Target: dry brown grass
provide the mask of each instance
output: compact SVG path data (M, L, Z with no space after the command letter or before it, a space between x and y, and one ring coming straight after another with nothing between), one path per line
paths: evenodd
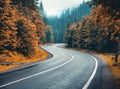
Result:
M4 65L0 65L0 72L2 72L6 70L7 70L18 67L19 66L21 65L16 64L18 65L8 65L10 66Z
M25 63L30 63L44 60L48 57L49 54L43 50L42 49L38 49L36 53L36 54L33 55L29 57L25 57L21 54L19 54L16 52L11 52L13 53L9 52L8 52L7 56L8 55L10 56L5 58L5 55L4 57L4 61L2 62L6 63L6 62L10 63L9 62L14 64L6 65L2 65L1 63L0 68L0 72L14 68L19 66Z
M114 66L113 67L114 61L112 58L113 56L112 55L102 54L98 54L99 56L105 59L106 59L107 62L112 72L114 78L117 84L120 86L120 65ZM119 62L117 63L120 63L120 59ZM120 58L120 57L119 56L119 58Z

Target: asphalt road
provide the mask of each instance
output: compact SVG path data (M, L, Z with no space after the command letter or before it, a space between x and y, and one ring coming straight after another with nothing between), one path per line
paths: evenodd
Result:
M53 57L35 64L29 65L29 67L24 67L21 69L16 70L0 74L0 89L117 89L114 84L113 81L112 76L109 70L105 61L101 61L101 60L99 57L92 55L75 51L70 50L59 47L58 46L64 45L62 44L53 44L55 45L45 46L41 47L54 55L53 56Z

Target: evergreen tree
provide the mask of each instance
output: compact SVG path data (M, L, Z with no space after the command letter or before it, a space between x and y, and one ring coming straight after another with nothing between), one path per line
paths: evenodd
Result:
M66 33L67 35L65 36L66 38L69 37L69 30L72 31L70 30L76 29L77 33L75 31L73 35L72 47L74 47L74 44L78 46L79 48L86 49L95 50L99 52L116 52L117 55L118 53L118 46L120 31L120 26L119 22L120 20L118 16L120 11L115 7L116 8L111 8L110 4L111 5L112 4L111 2L116 3L116 0L114 1L110 0L110 3L109 1L102 2L105 0L97 0L100 2L94 1L95 6L92 9L91 14L88 16L86 16L80 20L80 23L82 24L78 24L79 22L75 23L77 24L70 25L67 29ZM66 41L68 44L68 46L71 46L71 43L70 45L68 41ZM75 38L76 40L76 36L78 41L74 41ZM118 15L114 15L115 12ZM120 3L118 2L116 6ZM112 7L114 7L113 5ZM111 10L111 14L110 12ZM116 58L117 60L117 57Z
M54 39L52 29L50 26L47 26L45 31L46 35L46 43L53 43L54 41Z
M43 6L43 2L41 1L40 0L40 4L39 8L42 14L42 17L45 24L47 26L48 23L46 14Z
M12 51L16 50L17 42L17 38L16 33L17 35L17 29L15 24L16 22L16 18L18 18L17 13L17 12L14 8L13 10L9 3L11 2L8 0L9 1L1 0L0 3L0 18L1 16L0 21L0 53L3 52L5 52L7 50Z
M8 52L16 52L22 54L26 56L30 56L36 53L36 52L38 48L38 46L39 40L41 44L41 40L38 39L41 38L45 31L44 32L45 27L42 21L42 20L38 7L36 5L36 0L0 0L0 33L0 53L7 55Z
M65 35L65 31L68 26L68 20L72 21L71 22L71 24L75 23L75 22L80 20L82 17L82 16L90 14L91 7L90 9L89 6L84 2L77 7L71 8L64 10L60 16L60 17L55 16L57 17L48 17L48 24L52 26L53 30L53 33L55 38L54 39L56 43L60 42L64 42L64 37L61 35Z

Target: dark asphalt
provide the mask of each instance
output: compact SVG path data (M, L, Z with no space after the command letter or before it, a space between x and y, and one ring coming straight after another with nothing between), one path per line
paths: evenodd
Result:
M107 64L103 61L99 60L100 58L96 56L91 56L88 54L70 50L58 47L59 46L63 45L61 44L55 44L53 45L49 46L45 46L41 47L43 48L52 54L53 54L53 57L47 60L41 62L33 66L19 70L11 72L0 74L0 89L83 89L83 87L88 86L87 88L90 89L118 89L116 88L115 88L115 84L113 82L112 76L109 69L108 70ZM94 75L92 80L91 78L91 82L88 82L90 78L93 74L93 72L95 72L95 77ZM96 64L95 59L97 60L98 66L96 72L95 71ZM105 72L106 70L107 72L107 73ZM84 89L86 89L85 87ZM105 75L106 74L108 75Z

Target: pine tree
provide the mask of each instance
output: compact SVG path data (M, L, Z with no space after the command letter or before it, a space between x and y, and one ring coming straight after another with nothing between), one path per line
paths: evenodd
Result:
M39 44L37 43L42 43L41 38L44 35L45 31L44 32L45 27L40 14L38 7L36 5L36 0L2 0L0 2L0 35L0 53L2 53L8 56L7 53L10 52L16 52L22 54L26 56L30 56L36 53Z
M16 20L17 17L18 19L17 15L17 11L16 13L15 9L13 9L10 5L9 6L10 2L9 0L5 1L6 0L1 0L0 3L1 4L0 7L0 17L1 15L0 22L0 52L5 52L6 50L13 51L15 50L17 45L17 40L16 42L17 38L16 36L17 32L17 29L15 24Z
M41 1L40 0L40 4L39 8L42 14L42 18L45 24L46 27L48 23L48 22L46 14L43 6L43 2Z

